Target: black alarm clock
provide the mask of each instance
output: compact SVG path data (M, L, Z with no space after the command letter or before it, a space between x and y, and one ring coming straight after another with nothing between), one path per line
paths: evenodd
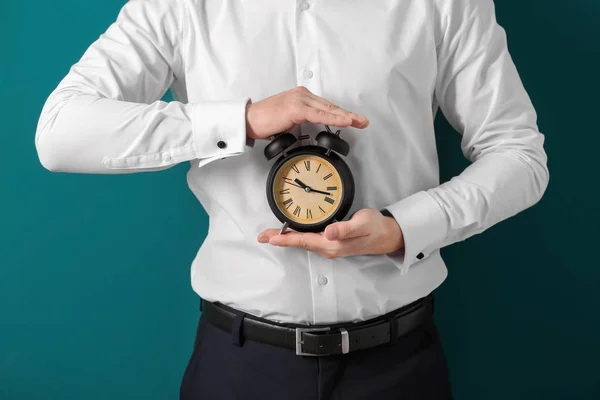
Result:
M355 192L354 180L349 167L340 155L347 156L349 152L349 144L340 137L340 129L333 133L329 126L325 125L326 130L319 133L316 137L316 145L301 145L288 150L298 140L293 134L285 132L271 137L271 142L264 148L264 154L268 161L281 154L269 172L266 184L266 193L269 206L274 214L283 224L280 234L288 227L300 232L321 232L329 224L343 219L351 208Z

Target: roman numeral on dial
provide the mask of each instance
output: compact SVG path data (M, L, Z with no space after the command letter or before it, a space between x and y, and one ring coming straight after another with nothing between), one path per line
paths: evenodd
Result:
M333 199L329 197L325 197L324 200L329 203L332 204L334 204L334 199Z
M293 202L292 198L288 198L290 199L285 200L283 203L287 210L290 206L291 206Z
M311 209L307 209L306 212L307 216L306 217L307 219L311 219L313 218Z
M327 175L323 177L323 180L326 180L333 176L333 173L331 173L327 174Z
M290 193L289 189L282 189L284 190L280 190L279 193L279 194L283 195L286 194L290 194Z
M296 205L295 211L294 209L293 215L298 216L299 216L301 211L301 207L297 206Z
M294 164L291 168L297 173L298 173L300 172L297 166Z
M304 163L306 171L310 171L310 160L305 160Z
M327 189L328 191L332 191L337 190L337 186L328 186Z
M324 209L322 208L320 207L322 206L318 206L318 207L324 215L326 213Z

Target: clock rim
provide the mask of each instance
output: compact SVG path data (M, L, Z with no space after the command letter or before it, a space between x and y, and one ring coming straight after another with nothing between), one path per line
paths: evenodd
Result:
M301 146L285 152L275 163L272 167L267 178L266 187L267 200L272 211L279 221L283 223L287 222L290 228L300 232L322 232L327 225L331 224L334 220L341 221L348 213L353 203L355 191L354 179L350 169L346 162L336 153L332 151L327 155L326 153L328 149L320 146L310 145ZM320 222L312 224L304 224L293 221L283 214L277 205L273 193L273 187L275 176L284 163L293 157L299 156L305 154L319 156L330 162L339 173L344 189L340 203L336 211L328 218Z

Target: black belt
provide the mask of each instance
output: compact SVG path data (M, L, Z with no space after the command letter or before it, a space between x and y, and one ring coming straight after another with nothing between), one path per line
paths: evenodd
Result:
M203 300L201 305L203 313L209 322L219 328L231 333L237 317L237 323L240 323L240 315L242 316L240 329L244 338L294 350L299 355L313 355L317 356L342 354L363 349L374 347L388 343L408 333L433 318L433 296L429 295L397 310L376 318L356 323L344 323L329 325L312 325L312 326L278 323L244 313L217 302L213 303Z

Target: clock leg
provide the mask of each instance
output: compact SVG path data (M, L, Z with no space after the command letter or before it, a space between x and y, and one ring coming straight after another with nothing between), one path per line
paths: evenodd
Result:
M280 235L283 234L289 225L288 222L285 222L281 228L279 233Z

